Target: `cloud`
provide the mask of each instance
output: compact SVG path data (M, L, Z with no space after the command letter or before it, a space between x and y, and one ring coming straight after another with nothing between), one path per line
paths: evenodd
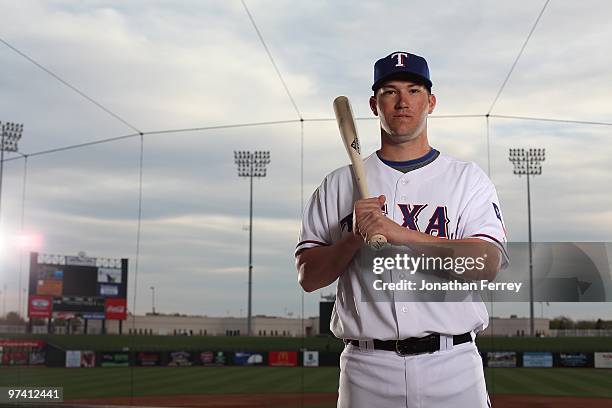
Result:
M302 141L301 123L144 135L142 222L137 307L147 308L150 283L167 289L160 306L178 311L224 314L228 305L237 314L245 298L248 239L249 180L237 176L232 151L244 149L271 150L272 159L265 179L254 180L254 257L257 274L256 310L271 313L287 306L298 311L301 295L297 286L293 256L302 204L330 171L348 163L334 122L305 121ZM20 1L3 5L13 24L5 25L0 36L144 132L298 118L240 2L122 2ZM542 5L506 3L493 6L477 0L447 2L443 9L434 4L393 1L356 3L315 1L304 3L251 0L246 2L304 118L333 118L331 102L336 95L349 95L357 117L372 118L368 105L374 60L402 48L428 57L438 103L435 114L486 114ZM608 128L490 118L489 147L484 117L455 119L429 118L430 140L443 153L475 162L487 171L489 163L512 239L526 239L526 179L514 176L506 155L511 147L545 147L548 151L543 173L531 185L534 237L539 240L609 240L611 197L602 186L610 185L608 158L612 152ZM94 255L135 257L139 183L140 136L125 140L29 158L25 208L25 226L44 235L45 250L72 253L83 249ZM610 55L601 51L610 37L609 4L601 1L587 8L580 4L551 2L492 113L501 114L609 121ZM26 124L19 150L26 153L135 132L7 48L0 47L3 120ZM20 231L23 161L5 162L2 220L5 235ZM364 152L370 154L379 147L377 120L359 120L358 125ZM4 259L2 271L18 269L20 254L8 252ZM318 293L306 295L307 314L317 314ZM12 294L17 289L17 275L4 272Z

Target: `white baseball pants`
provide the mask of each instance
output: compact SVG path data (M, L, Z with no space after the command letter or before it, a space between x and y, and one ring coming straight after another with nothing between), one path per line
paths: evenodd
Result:
M338 408L456 408L460 407L481 408L490 407L481 359L474 342L470 342L457 345L450 348L432 353L401 357L393 351L377 350L362 348L350 344L345 347L340 359L340 370Z

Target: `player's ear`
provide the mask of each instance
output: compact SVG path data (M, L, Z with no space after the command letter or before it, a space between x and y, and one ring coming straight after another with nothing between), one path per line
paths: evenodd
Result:
M374 95L372 95L369 100L370 107L372 111L375 116L378 116L376 100L376 96Z
M429 107L428 112L430 115L433 111L436 105L437 100L434 94L430 94L429 97Z

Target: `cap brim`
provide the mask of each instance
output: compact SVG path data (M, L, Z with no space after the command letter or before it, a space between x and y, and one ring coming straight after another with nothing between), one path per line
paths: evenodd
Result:
M408 80L425 86L430 90L432 86L432 82L428 79L420 75L414 73L406 72L395 72L381 78L371 86L374 92L381 87L384 82L391 80L397 79Z

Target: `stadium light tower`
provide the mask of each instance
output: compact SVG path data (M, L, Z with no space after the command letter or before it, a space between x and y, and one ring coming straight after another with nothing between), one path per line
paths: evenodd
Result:
M0 225L1 227L2 214L1 210L2 200L2 186L3 176L4 154L5 151L10 152L17 152L18 148L17 144L22 135L23 129L23 125L9 122L4 123L0 122L0 130L1 134L0 139ZM3 292L4 299L4 307L6 300L6 285ZM0 244L2 244L1 236L2 232L0 228ZM19 297L21 294L19 291Z
M248 278L248 305L247 328L247 335L252 336L252 245L252 239L253 199L253 177L266 177L266 167L270 162L270 151L234 151L235 164L237 165L239 177L250 177L250 194L249 217L249 255Z
M531 220L530 191L530 176L542 175L542 167L541 162L545 161L545 149L536 148L524 149L514 149L509 149L509 161L513 163L514 167L514 174L519 176L526 175L527 181L527 197L528 219L529 265L529 281L530 289L529 293L530 305L530 336L534 336L534 310L533 271L532 243Z
M7 122L4 123L0 122L1 130L0 155L0 214L1 216L2 190L4 156L4 152L17 152L18 148L17 144L22 135L24 125Z

